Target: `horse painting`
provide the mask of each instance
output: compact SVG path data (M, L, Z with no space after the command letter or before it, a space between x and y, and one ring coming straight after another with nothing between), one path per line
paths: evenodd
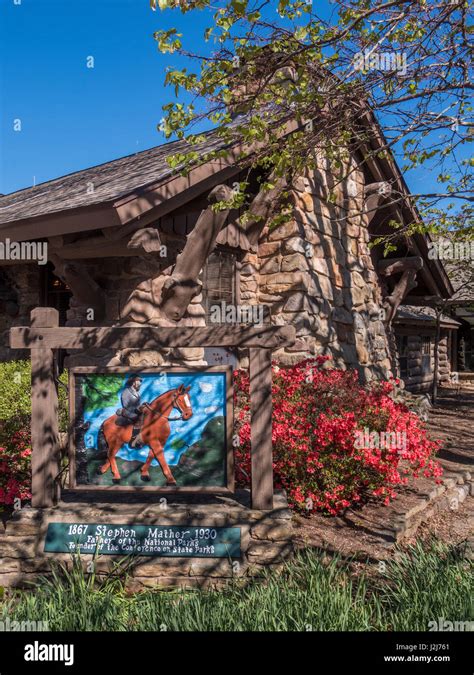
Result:
M192 416L193 412L188 393L190 389L182 384L178 388L167 391L156 398L150 403L143 404L144 413L141 434L144 444L149 446L150 450L147 458L141 469L141 479L146 482L151 481L149 473L151 463L154 458L158 461L165 477L168 485L177 485L165 458L164 447L171 432L169 415L174 408L180 411L181 417L175 419L189 420ZM121 479L116 460L116 455L123 445L129 443L132 437L133 429L133 424L124 426L119 423L119 416L115 414L103 422L99 431L99 440L102 434L107 447L107 461L98 469L98 473L104 474L111 468L114 483L119 483Z

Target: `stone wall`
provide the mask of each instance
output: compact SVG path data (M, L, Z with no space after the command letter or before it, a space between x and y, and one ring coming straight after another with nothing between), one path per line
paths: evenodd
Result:
M242 302L269 304L274 323L282 325L288 323L296 327L298 340L293 347L275 353L276 358L285 363L292 363L315 354L324 354L332 357L332 363L339 368L358 368L363 381L390 375L391 371L387 338L383 318L382 294L368 246L369 236L366 218L363 214L364 179L361 171L355 169L338 185L334 185L334 177L328 166L328 164L300 179L291 194L292 212L290 220L276 228L264 230L257 253L246 255L241 272Z
M2 274L6 285L13 290L17 298L18 312L15 316L11 316L4 312L0 312L0 362L28 358L29 354L28 350L11 350L8 346L8 330L13 326L29 325L30 321L30 311L40 304L40 290L39 286L40 275L39 266L35 263L30 264L22 264L6 266L2 266Z
M151 586L171 587L180 586L220 586L232 580L243 580L261 575L263 571L278 568L293 551L293 532L291 516L285 496L282 492L275 494L273 511L250 510L248 491L243 490L236 493L235 498L225 497L207 498L206 503L194 503L191 497L187 503L168 503L165 510L160 504L62 503L57 508L44 510L25 508L15 513L5 526L0 525L0 586L9 587L24 586L51 572L51 561L71 565L71 555L67 553L44 553L44 542L48 524L52 522L163 526L192 527L237 527L241 529L241 554L240 558L136 557L131 567L127 585L128 590L138 590ZM94 570L99 576L113 572L114 567L123 556L103 555L96 558ZM85 569L92 559L92 554L81 555Z

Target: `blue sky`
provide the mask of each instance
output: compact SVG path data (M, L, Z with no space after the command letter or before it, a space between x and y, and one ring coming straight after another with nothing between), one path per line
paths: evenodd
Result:
M156 127L162 115L161 106L172 99L172 91L163 85L166 67L184 65L180 57L160 54L153 36L154 30L176 26L184 35L185 44L203 53L203 31L209 24L209 13L193 11L183 16L179 11L152 12L147 0L0 0L0 193L7 193L154 146L165 141ZM429 182L435 190L440 188L425 167L407 178L413 192L427 191ZM329 2L320 0L323 11L328 17L333 10ZM21 131L14 131L14 120L21 120ZM94 57L94 68L87 68L88 57Z
M159 53L153 35L155 29L172 27L178 18L199 40L207 23L205 14L182 17L178 12L152 12L146 0L22 0L19 6L12 0L0 0L0 97L1 119L0 154L0 193L8 193L62 175L160 144L164 137L155 128L162 116L161 105L170 99L171 92L163 86L166 67L172 59ZM13 130L14 119L21 119L21 132ZM94 56L94 68L87 68L87 56Z

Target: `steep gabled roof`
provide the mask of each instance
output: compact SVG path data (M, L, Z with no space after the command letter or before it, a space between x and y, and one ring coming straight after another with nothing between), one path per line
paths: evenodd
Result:
M245 149L246 154L252 150L237 140L231 144L225 142L214 129L205 134L203 144L191 146L184 141L175 141L53 180L0 198L0 238L9 237L19 241L97 229L120 228L139 223L144 226L171 212L217 184L237 175L240 170L237 160ZM420 216L408 198L409 190L389 148L373 112L367 107L364 122L370 131L371 171L376 181L389 181L399 193L406 196L401 208L403 219L421 221ZM191 148L204 158L210 151L228 148L225 157L197 163L184 178L177 168L171 169L166 158ZM454 290L440 261L432 260L421 271L432 293L448 298ZM429 235L415 234L412 238L413 244L419 254L428 262ZM284 133L290 133L299 127L297 121L289 121ZM232 124L242 123L242 117L237 117ZM378 152L381 148L386 151L382 158Z
M112 203L130 194L134 194L154 184L162 181L177 171L168 164L167 159L175 154L186 152L191 146L184 141L175 141L76 172L0 197L0 225L16 221L104 203ZM207 132L205 141L191 148L203 155L208 152L225 147L225 143L218 136L215 131Z

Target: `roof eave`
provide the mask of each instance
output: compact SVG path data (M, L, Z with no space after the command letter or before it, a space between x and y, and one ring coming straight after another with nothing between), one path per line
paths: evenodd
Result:
M371 136L371 144L374 151L384 150L386 156L374 158L372 166L379 168L378 180L390 180L394 177L397 190L408 198L410 195L410 191L393 155L391 150L387 146L387 142L373 111L366 105L366 115L360 119L374 132ZM430 260L429 268L432 276L436 277L436 283L441 297L452 297L454 290L447 273L439 259ZM410 199L405 199L402 205L402 215L406 215L407 219L419 223L423 222L418 211ZM422 234L414 234L413 239L417 244L424 259L428 261L428 243L432 240L428 233Z

